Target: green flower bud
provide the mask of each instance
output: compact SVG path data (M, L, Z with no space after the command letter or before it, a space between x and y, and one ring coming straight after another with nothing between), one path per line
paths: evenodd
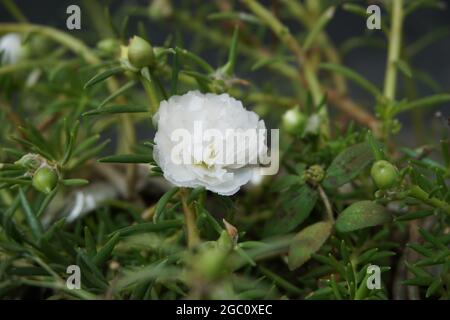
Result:
M103 39L97 43L97 48L102 51L109 54L114 54L119 51L120 46L119 42L115 39L111 38L105 38L107 39Z
M213 248L201 251L196 257L194 263L195 268L199 274L208 279L215 279L219 277L227 269L223 267L227 264L226 263L228 255L228 251L218 247Z
M229 251L233 248L233 244L232 240L230 236L226 230L223 230L217 242L218 247L224 249L224 250Z
M28 169L35 170L41 166L43 159L37 154L28 153L14 163L22 166Z
M58 182L58 176L56 172L52 169L49 167L42 167L35 171L32 181L32 183L33 187L39 191L47 194L51 192L56 186Z
M304 114L299 111L298 108L294 108L285 112L282 117L282 123L283 127L287 132L292 133L297 133L302 130L307 120Z
M371 175L374 182L376 186L380 189L387 189L391 187L395 184L398 177L398 169L393 165L389 162L385 160L379 160L374 163L371 169Z
M155 58L152 46L145 40L138 36L134 36L131 40L128 49L128 59L133 66L140 69L141 68L152 65L154 62Z
M305 172L305 177L308 181L316 184L321 182L323 179L325 175L325 172L322 166L316 164L309 167Z

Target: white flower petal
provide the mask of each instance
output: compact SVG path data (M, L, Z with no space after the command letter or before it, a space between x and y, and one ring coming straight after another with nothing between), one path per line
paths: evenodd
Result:
M259 139L248 139L249 143L243 144L238 143L236 132L254 132L260 134L259 130L265 130L264 121L259 119L258 114L246 110L241 102L224 93L219 95L208 93L204 94L198 91L191 91L181 96L173 96L166 101L162 101L158 110L153 119L158 128L155 136L154 159L164 172L164 177L173 184L184 187L197 187L202 186L211 191L223 195L232 195L251 179L257 161L266 155L267 148L265 136L259 144ZM185 140L185 136L174 139L174 132L179 133L182 129L190 138ZM187 159L192 162L188 163L180 161ZM211 135L206 137L205 130ZM228 147L233 145L234 140L234 148Z

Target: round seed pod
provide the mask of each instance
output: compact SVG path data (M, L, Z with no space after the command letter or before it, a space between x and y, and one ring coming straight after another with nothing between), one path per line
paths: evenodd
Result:
M39 191L47 194L51 192L56 186L58 182L58 176L56 172L52 169L49 167L42 167L35 171L32 181L32 184L35 189Z
M385 160L379 160L374 163L371 169L371 176L376 186L380 189L386 189L391 188L395 184L398 177L398 169L394 165L389 162Z

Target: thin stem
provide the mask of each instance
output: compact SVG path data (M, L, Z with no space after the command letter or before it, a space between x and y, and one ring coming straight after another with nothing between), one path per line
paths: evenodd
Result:
M200 241L196 224L196 217L194 212L190 206L188 205L187 200L188 193L187 189L184 188L180 190L181 199L184 213L187 236L188 249L193 249Z
M323 93L312 63L307 58L300 45L293 35L290 33L289 29L278 20L274 15L255 0L242 0L243 3L270 28L280 40L283 43L290 49L295 56L299 65L302 66L304 73L306 82L312 94L315 105L318 105L321 101L323 97ZM326 138L329 136L329 130L328 125L329 125L327 109L325 107L321 109L319 116L323 119L321 126L321 132L323 137Z
M297 17L302 24L311 31L313 30L317 20L316 17L311 14L306 10L301 2L288 0L282 0L281 2L286 6L293 16ZM317 43L319 44L325 55L328 60L334 63L338 64L342 63L337 50L329 38L324 30L321 30L316 39ZM345 94L347 90L346 79L341 75L337 73L332 74L336 88L340 94Z
M392 3L393 9L392 7L391 28L389 38L388 56L385 76L384 87L384 96L390 101L395 99L397 76L397 68L396 63L398 62L400 54L402 38L403 8L403 0L393 0Z
M333 225L334 223L334 219L332 207L327 195L326 194L322 187L319 184L318 186L319 196L324 204L327 214L329 220Z
M154 86L152 82L141 76L139 76L139 78L150 101L151 106L150 107L150 111L153 116L156 112L159 104L159 100Z
M327 97L330 104L335 106L352 118L358 122L368 127L376 134L377 136L380 130L380 123L375 117L348 98L339 94L337 90L327 90Z

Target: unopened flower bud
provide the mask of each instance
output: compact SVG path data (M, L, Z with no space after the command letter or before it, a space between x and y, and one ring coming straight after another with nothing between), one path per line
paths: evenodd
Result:
M113 38L105 38L107 39L103 39L97 43L97 48L102 51L109 54L115 54L119 49L119 44L117 40Z
M304 126L305 122L306 124L306 119L305 115L301 113L298 109L299 108L294 108L285 112L282 117L282 123L283 127L287 132L292 133L296 133L300 131Z
M138 36L134 36L131 40L128 49L128 59L133 66L140 69L141 68L152 65L154 62L155 58L154 54L153 49L149 42Z
M317 165L313 165L308 168L305 173L305 178L310 182L316 184L320 183L323 179L325 175L325 172L322 166L315 164Z

